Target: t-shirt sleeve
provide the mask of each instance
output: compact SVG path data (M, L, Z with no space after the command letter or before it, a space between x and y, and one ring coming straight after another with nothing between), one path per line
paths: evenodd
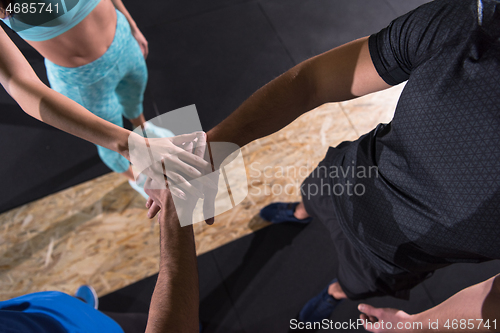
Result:
M409 79L411 72L442 47L444 43L453 42L457 24L463 24L464 17L472 18L471 9L472 0L459 1L449 0L436 0L425 4L393 21L385 28L369 37L369 49L372 60L376 69L385 82L391 85L396 85Z

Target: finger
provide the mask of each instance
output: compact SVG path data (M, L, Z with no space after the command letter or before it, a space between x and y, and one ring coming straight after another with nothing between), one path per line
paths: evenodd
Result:
M144 184L143 188L146 194L150 197L151 197L151 190L153 187L153 180L149 175L145 183ZM150 202L151 198L148 198L147 203L146 201L146 205L149 209L148 204L148 202L151 206L152 202Z
M184 146L184 150L190 153L193 153L194 143L192 140L191 142L185 143Z
M148 180L146 182L144 186L146 193L148 193L147 189L151 190L152 189L165 189L165 177L163 172L162 163L156 162L155 162L141 172L148 176Z
M196 200L199 198L203 198L203 192L195 186L194 186L190 183L186 181L187 182L174 183L176 184L169 183L170 188L171 187L178 187L181 191L185 193L186 196L185 199L191 199Z
M149 219L151 219L155 217L160 210L160 206L158 206L154 201L153 203L149 209L147 215Z
M193 132L191 133L178 135L170 138L171 142L175 144L175 145L179 145L183 143L183 142L187 142L195 140L199 134L197 133L204 133L200 131L196 131L198 132Z
M187 198L186 194L179 188L177 187L172 187L171 186L170 191L172 195L173 196L179 198L183 200L186 200Z
M182 151L176 152L173 155L177 156L179 160L189 165L196 167L201 170L208 172L212 171L212 167L210 162L190 152L183 150Z
M360 314L360 318L363 322L363 326L366 331L371 332L369 328L370 328L368 324L367 326L367 321L369 320L367 316L363 314ZM373 328L372 326L371 328Z
M146 208L147 208L149 209L154 202L152 198L150 197L149 197L146 203Z
M206 187L216 190L218 187L217 183L214 183L210 176L209 178L203 169L203 173L199 170L185 163L180 160L171 159L170 161L167 161L165 167L179 174L182 174L186 179L190 181L196 179L197 182Z
M359 303L358 308L359 311L364 313L369 316L374 316L378 317L379 313L380 313L380 309L379 309L367 304L360 304Z
M178 159L176 161L175 159L170 161L170 164L167 164L168 166L167 170L183 174L188 180L191 180L200 178L204 176L209 173L206 169L198 169ZM201 178L200 181L202 181Z
M202 157L205 155L206 145L206 135L204 132L200 132L197 136L198 139L196 147L194 153L197 156Z
M203 192L199 189L194 186L189 182L181 175L177 173L167 171L167 178L169 187L177 187L181 188L183 192L187 192L189 194L198 198L204 197L203 196Z

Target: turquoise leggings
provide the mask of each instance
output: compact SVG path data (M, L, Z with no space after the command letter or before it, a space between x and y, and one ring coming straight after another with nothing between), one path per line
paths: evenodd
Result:
M143 113L143 98L148 76L146 64L139 46L131 33L129 24L123 15L117 10L118 20L114 40L105 54L98 59L86 65L74 68L63 67L55 64L45 58L45 64L51 88L75 101L96 115L123 128L123 116L129 119L135 119ZM118 153L97 145L99 155L104 163L112 170L119 173L124 172L129 168L129 161Z

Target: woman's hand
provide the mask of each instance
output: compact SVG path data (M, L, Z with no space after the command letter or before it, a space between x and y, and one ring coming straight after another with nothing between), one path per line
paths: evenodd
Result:
M146 39L142 33L138 28L134 28L136 29L132 29L131 33L138 43L140 47L140 48L145 60L147 58L149 51L148 47L148 43Z

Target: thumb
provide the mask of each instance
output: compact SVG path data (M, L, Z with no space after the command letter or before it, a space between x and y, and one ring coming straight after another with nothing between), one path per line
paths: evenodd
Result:
M367 304L359 304L358 306L358 310L363 313L369 316L373 316L378 317L376 316L380 314L380 310L379 309Z

